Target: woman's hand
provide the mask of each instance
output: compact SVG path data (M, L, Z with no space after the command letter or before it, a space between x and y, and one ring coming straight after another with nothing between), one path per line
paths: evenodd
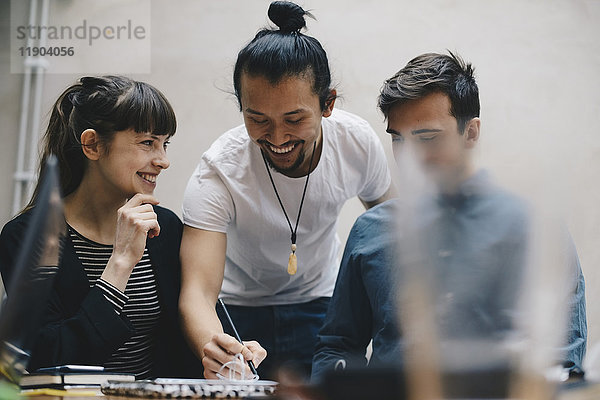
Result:
M146 245L146 239L158 236L160 232L157 216L152 206L159 203L157 199L150 195L138 193L126 202L117 212L117 226L112 254L101 278L110 283L123 292L134 266L139 262L143 255Z

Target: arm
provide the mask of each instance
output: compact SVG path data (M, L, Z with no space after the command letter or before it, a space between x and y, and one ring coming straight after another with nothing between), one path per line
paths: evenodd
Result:
M364 172L362 187L357 195L366 209L370 208L385 201L397 196L396 191L391 179L391 176L383 147L378 137L368 124L365 128L365 136L368 142L366 143L365 154L362 158L365 164L361 167Z
M102 364L130 337L134 330L126 317L120 315L127 298L124 291L131 272L142 256L146 245L146 238L158 235L160 228L151 204L156 204L157 200L150 195L136 194L119 210L113 252L97 285L90 289L88 281L70 241L66 242L59 266L59 276L55 280L47 308L40 316L40 329L32 349L30 368L66 363ZM23 224L20 229L14 229L11 234L2 237L2 254L10 252L5 246L12 242L16 244L15 249L20 247L20 237L26 230L27 224ZM14 258L6 257L11 269Z
M180 254L182 265L182 284L179 305L184 332L194 352L203 362L205 378L216 378L216 374L224 363L233 360L233 354L242 353L246 360L253 360L256 366L266 357L266 351L255 342L247 342L244 347L232 337L224 333L215 309L224 274L225 258L227 240L225 233L211 231L185 226L182 241Z
M317 343L313 359L311 381L319 381L326 371L334 369L339 360L366 365L365 351L371 337L372 314L368 295L365 288L361 271L360 257L354 257L353 253L360 230L355 224L350 234L340 268L334 292L322 327L317 338Z
M369 209L379 204L391 199L395 197L397 197L397 193L393 184L390 184L389 188L387 190L382 196L375 200L371 201L366 201L362 199L359 196L359 198L365 209Z
M134 332L131 324L116 313L113 307L98 288L89 289L89 284L75 254L72 244L67 238L64 243L58 271L47 306L39 316L39 330L34 344L26 349L31 351L32 356L28 368L35 371L38 367L69 363L90 364L101 364ZM22 215L5 226L0 237L0 266L3 276L7 282L11 279L15 260L21 246L22 239L29 221L28 215ZM8 287L10 296L10 290L18 290L18 288Z

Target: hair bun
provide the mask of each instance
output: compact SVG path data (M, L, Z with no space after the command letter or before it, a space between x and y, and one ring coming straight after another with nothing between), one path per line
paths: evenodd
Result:
M275 1L270 4L268 11L268 18L278 26L281 32L286 33L297 32L306 26L304 16L308 14L303 8L296 4L288 1Z

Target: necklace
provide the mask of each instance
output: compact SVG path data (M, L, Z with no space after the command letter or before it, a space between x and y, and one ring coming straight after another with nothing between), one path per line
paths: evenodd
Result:
M291 235L291 252L289 256L287 271L289 275L295 275L297 271L297 257L295 253L297 248L296 243L296 234L299 222L310 174L311 173L312 165L316 147L316 140L313 145L313 149L309 165L309 171L306 178L295 227L293 228L278 192L271 174L265 154L261 148L261 153L267 172L280 205L290 229Z

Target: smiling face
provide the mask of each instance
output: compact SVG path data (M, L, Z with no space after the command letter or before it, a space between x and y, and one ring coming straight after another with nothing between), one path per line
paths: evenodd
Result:
M243 74L241 80L241 104L245 125L251 140L260 147L273 168L285 175L292 177L298 177L306 175L309 171L309 166L314 144L316 143L315 157L312 164L313 168L318 164L322 147L321 117L329 117L333 108L333 100L329 103L325 111L321 111L318 95L313 91L310 79L311 74L306 74L306 77L295 77L285 78L274 85L262 76L250 76Z
M441 189L446 192L454 189L473 173L473 169L470 150L474 147L479 136L480 118L473 118L466 125L464 132L459 132L456 118L450 114L451 103L447 95L440 93L432 93L422 98L394 105L389 111L387 132L392 136L393 150L396 158L402 157L402 153L407 144L411 144L415 150L424 170Z
M170 164L166 154L169 136L165 135L155 135L147 133L137 133L132 130L116 131L107 149L103 149L100 156L97 160L97 169L102 180L99 184L99 188L103 188L107 191L111 191L128 198L137 193L153 194L158 176L162 170L168 168Z

